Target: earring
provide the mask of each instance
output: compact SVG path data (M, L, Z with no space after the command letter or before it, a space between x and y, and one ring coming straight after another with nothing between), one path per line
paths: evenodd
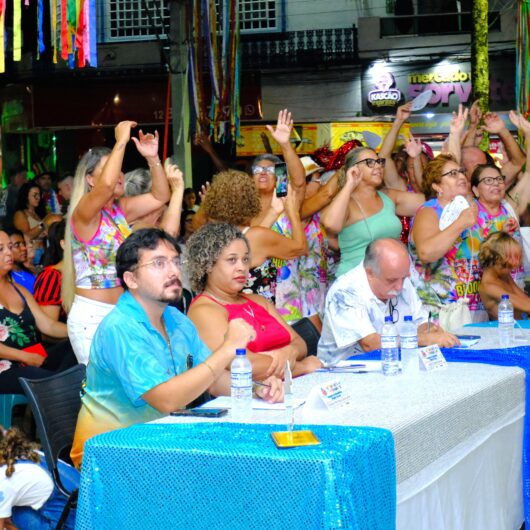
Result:
M442 191L438 191L437 193L437 197L439 198L442 197L443 194Z

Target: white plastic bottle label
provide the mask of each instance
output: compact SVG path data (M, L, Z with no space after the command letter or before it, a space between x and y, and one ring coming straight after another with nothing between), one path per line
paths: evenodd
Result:
M384 349L398 348L398 340L397 336L381 336L381 347Z
M513 312L509 310L502 310L504 311L499 311L498 316L499 325L500 324L512 324L513 326L514 320Z
M252 372L248 372L238 373L231 373L231 386L235 388L239 388L243 387L244 388L252 386Z
M414 349L418 347L418 345L417 336L402 336L401 339L401 348L404 349Z

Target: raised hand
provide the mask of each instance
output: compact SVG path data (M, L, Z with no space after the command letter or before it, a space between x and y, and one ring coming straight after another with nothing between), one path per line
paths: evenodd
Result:
M205 132L201 130L196 133L194 137L194 144L202 148L204 151L209 152L213 149L210 138Z
M411 108L412 102L408 102L403 105L399 106L396 113L396 121L406 122L405 121L410 118L411 112Z
M144 134L141 129L139 132L139 139L132 137L135 144L139 153L145 158L158 158L159 137L156 129L154 135L150 133Z
M479 100L475 100L472 105L469 111L469 114L470 124L477 126L480 121L482 117L482 112L479 105Z
M413 137L411 133L409 140L408 138L404 145L407 153L411 158L415 158L419 156L422 151L422 147L421 140Z
M174 193L178 191L182 191L184 188L184 181L183 174L176 164L168 164L166 169L166 173L169 185L172 193Z
M509 113L509 117L512 123L520 130L525 134L525 136L530 134L530 123L519 113L515 111L511 110Z
M467 108L464 108L462 104L459 104L458 112L453 111L452 115L452 119L450 125L450 134L455 135L458 139L462 136L464 131L469 112Z
M484 115L484 124L482 128L486 131L491 134L499 134L504 128L505 130L505 125L503 121L497 113L490 112Z
M118 123L115 128L115 135L116 143L122 144L126 144L130 140L131 128L137 127L137 122L128 120L124 121Z
M362 180L362 175L357 166L354 166L348 170L346 174L346 181L344 187L348 187L350 190L350 192L354 191Z
M208 181L206 181L206 183L202 185L200 191L199 189L198 193L200 200L201 204L203 202L207 193L210 188L210 182Z
M273 138L277 143L281 145L290 143L290 138L293 126L294 123L290 112L286 109L279 111L276 127L275 129L270 125L266 125L267 130L270 132Z

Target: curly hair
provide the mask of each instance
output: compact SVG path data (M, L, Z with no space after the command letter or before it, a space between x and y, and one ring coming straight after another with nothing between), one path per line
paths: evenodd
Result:
M349 169L355 165L359 161L361 154L367 151L374 151L370 147L360 146L349 151L345 158L343 167L337 171L338 179L338 185L341 190L346 182L346 174Z
M432 186L434 184L438 184L441 182L443 169L448 162L458 163L452 154L440 154L432 160L425 166L423 176L422 185L422 189L427 199L433 198L436 194Z
M31 461L35 463L40 463L40 456L36 451L37 445L29 442L21 432L17 428L13 427L6 430L0 425L0 466L6 465L6 476L11 477L15 470L15 465L16 461L22 459Z
M490 233L488 236L481 244L478 256L479 264L483 270L498 265L502 267L510 266L510 257L513 256L513 252L516 248L522 256L522 248L518 241L514 239L511 235L502 231Z
M193 290L199 292L203 291L207 282L208 276L223 250L235 240L240 240L244 241L250 255L250 246L244 234L236 227L227 223L210 223L205 225L191 235L186 245L186 254L185 258L187 262L190 282Z
M209 218L219 222L229 223L235 225L245 225L261 211L261 204L260 197L253 178L246 173L234 170L226 170L216 174L203 202L203 207L206 214Z

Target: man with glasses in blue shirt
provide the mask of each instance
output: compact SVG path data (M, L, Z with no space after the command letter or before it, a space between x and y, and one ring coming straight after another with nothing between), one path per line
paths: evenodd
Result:
M92 343L80 410L71 455L74 465L80 466L85 441L97 434L157 419L187 405L207 390L214 395L230 395L230 377L229 366L238 348L243 348L256 337L254 329L242 319L235 319L229 323L224 342L213 354L201 340L192 322L175 308L168 305L181 295L180 258L173 239L160 229L142 229L129 236L118 250L116 260L117 273L125 290L115 307L103 320L97 330ZM259 387L255 393L269 401L283 400L282 382L273 376L266 380L268 386Z
M430 323L428 314L410 281L410 260L406 247L400 242L394 239L380 239L369 244L366 250L364 261L356 267L340 276L331 287L326 298L325 313L322 332L318 347L318 357L325 365L332 365L357 353L379 349L381 345L380 334L386 316L390 315L399 329L404 321L404 317L410 315L414 324L418 327L418 342L420 346L437 344L441 347L449 347L459 344L457 337Z

